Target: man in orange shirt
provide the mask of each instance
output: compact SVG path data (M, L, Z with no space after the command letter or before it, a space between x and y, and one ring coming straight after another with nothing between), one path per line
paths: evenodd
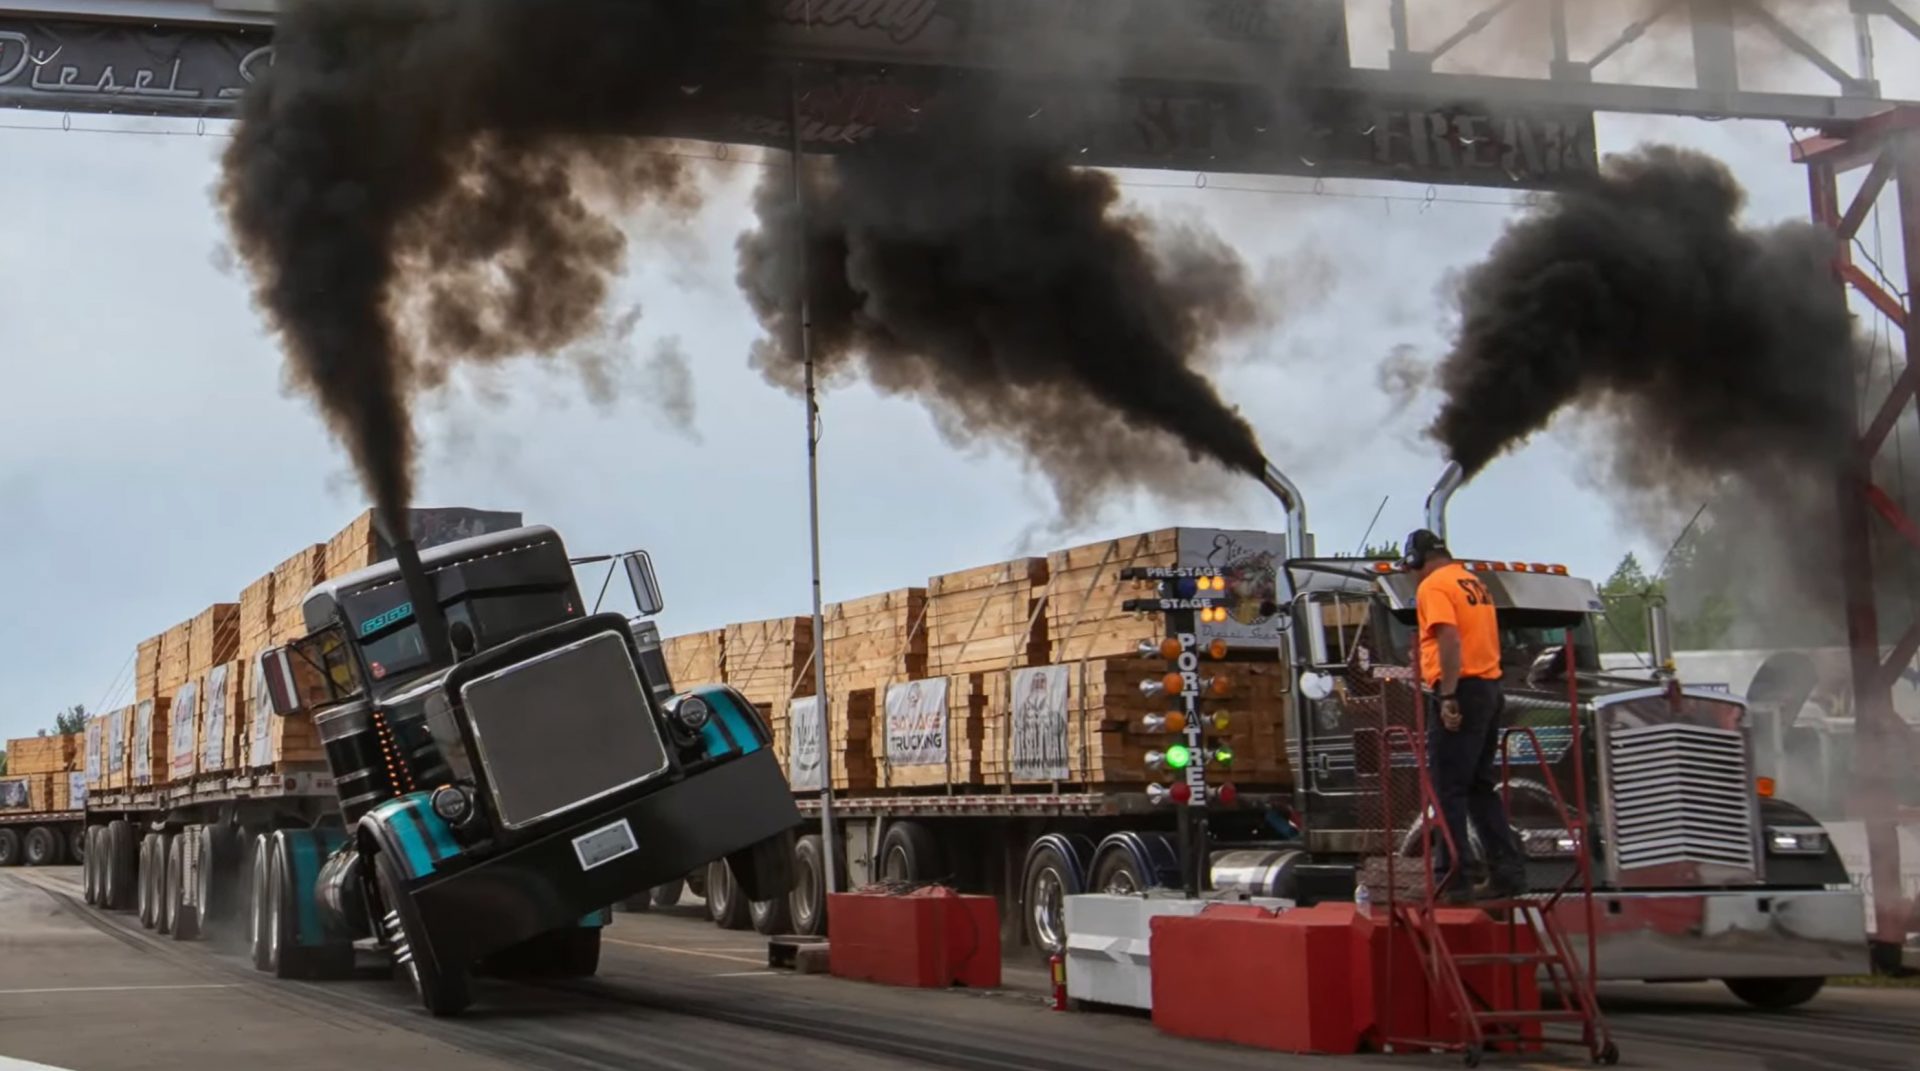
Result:
M1405 542L1403 565L1419 578L1416 597L1422 683L1429 691L1428 761L1442 817L1463 857L1468 853L1468 820L1479 834L1490 874L1487 894L1495 899L1526 891L1524 859L1517 847L1500 791L1497 764L1504 700L1501 690L1500 638L1496 610L1484 584L1451 556L1442 538L1425 529L1414 531ZM1444 839L1435 852L1435 875L1443 898L1456 902L1469 899L1469 883L1461 870L1450 865Z

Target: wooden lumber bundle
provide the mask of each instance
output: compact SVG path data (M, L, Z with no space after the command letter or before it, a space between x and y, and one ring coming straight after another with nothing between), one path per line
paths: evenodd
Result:
M144 787L166 783L169 772L168 730L170 725L171 697L165 697L136 704L134 708L128 744L129 787Z
M168 710L167 739L167 754L164 777L156 776L155 781L181 782L193 779L198 774L199 742L199 720L203 704L202 700L203 678L195 678L176 689Z
M201 775L227 772L240 766L241 736L245 698L245 662L231 661L212 667L204 679L201 689L198 768Z
M129 783L129 740L137 704L111 712L106 717L103 725L102 760L104 764L100 786L106 789L117 790L126 788ZM153 700L143 700L149 704Z
M879 769L878 788L901 788L980 785L982 778L984 696L982 674L962 674L892 684L884 691L874 733L873 754Z
M155 699L168 698L190 677L190 636L192 623L190 619L167 630L161 637Z
M44 773L19 774L11 773L0 777L0 815L11 812L28 813L67 809L59 802L59 789L65 788L65 773Z
M835 693L864 689L881 689L888 683L927 676L927 646L924 618L927 602L926 588L899 589L861 598L830 604L822 609L826 640L826 671L829 688Z
M62 772L70 768L76 748L75 735L46 735L9 740L6 744L7 772L14 775L25 775Z
M1170 566L1178 563L1178 530L1169 528L1058 551L1048 556L1050 590L1045 613L1053 663L1061 664L1090 659L1121 658L1134 655L1141 639L1159 639L1164 633L1164 620L1159 614L1136 614L1122 608L1127 599L1151 596L1151 586L1120 580L1121 569L1138 566Z
M302 549L278 565L273 572L270 644L281 644L304 636L307 632L301 608L306 593L323 578L325 545L316 544Z
M373 511L367 510L358 515L324 545L322 571L325 577L336 577L373 565L381 556L380 541L373 522Z
M235 603L219 603L207 608L189 622L188 655L187 673L190 679L202 678L216 665L233 660L237 654L239 638L239 605Z
M165 634L154 636L137 644L135 660L134 701L156 698L159 692L160 656Z
M724 680L764 710L772 710L790 698L814 694L812 667L813 638L811 618L788 617L728 625L724 631Z
M1168 776L1147 769L1146 754L1180 741L1173 733L1144 731L1145 716L1179 709L1176 701L1143 695L1140 684L1166 674L1168 662L1134 657L1067 664L1064 711L1029 688L1016 693L1012 674L993 675L987 679L983 776L988 784L1019 784L1055 781L1093 786L1142 784ZM1287 784L1291 778L1285 746L1285 670L1277 664L1202 662L1202 674L1224 673L1232 683L1227 697L1202 703L1203 713L1225 712L1230 720L1226 731L1206 734L1235 753L1230 773L1210 772L1210 782L1231 780L1239 784ZM1049 757L1056 763L1047 777L1034 772L1037 763L1015 764L1016 753Z
M84 742L85 754L83 765L84 784L91 789L102 788L105 771L105 743L109 715L97 715L88 719Z
M667 638L662 643L662 652L667 665L669 675L677 689L683 690L697 685L720 682L724 679L725 629L715 629Z
M238 633L236 657L243 661L250 661L262 651L271 645L274 617L273 593L274 589L274 573L268 573L255 580L241 591L236 625Z
M928 675L992 672L1025 666L1046 664L1050 657L1047 615L1039 609L1048 578L1048 561L1043 558L1026 558L935 576L928 583L929 610L927 615Z
M873 689L859 689L830 696L828 737L833 788L837 791L870 789L875 786L877 768L872 745L875 700ZM797 761L792 751L796 734L804 741L815 736L813 697L804 697L764 710L774 737L776 754L796 793L818 792L819 746L806 747Z

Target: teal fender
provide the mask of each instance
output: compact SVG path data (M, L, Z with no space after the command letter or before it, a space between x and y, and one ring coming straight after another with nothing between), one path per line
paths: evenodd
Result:
M669 702L669 709L680 698L695 696L705 701L713 712L701 734L709 761L743 756L770 746L771 735L755 706L736 690L724 685L707 685L688 690Z
M399 863L402 872L409 882L416 882L432 876L444 862L461 854L463 850L454 839L451 826L431 809L429 791L418 791L380 803L360 819L357 828L364 835L369 837Z

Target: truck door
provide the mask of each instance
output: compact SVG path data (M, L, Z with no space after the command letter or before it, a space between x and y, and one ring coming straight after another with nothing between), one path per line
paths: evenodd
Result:
M1377 787L1357 784L1355 731L1378 734L1383 687L1379 678L1382 630L1376 617L1386 612L1369 593L1327 592L1305 594L1297 601L1296 622L1302 657L1308 669L1331 680L1331 693L1316 699L1299 688L1296 709L1295 760L1305 790L1310 796L1310 825L1316 830L1355 829L1367 824L1359 812L1362 798L1378 799Z

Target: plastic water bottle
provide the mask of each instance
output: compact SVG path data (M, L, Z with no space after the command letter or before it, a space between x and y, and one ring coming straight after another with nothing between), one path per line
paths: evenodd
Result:
M1370 913L1371 899L1370 889L1365 883L1360 883L1356 887L1354 895L1354 902L1362 913Z

